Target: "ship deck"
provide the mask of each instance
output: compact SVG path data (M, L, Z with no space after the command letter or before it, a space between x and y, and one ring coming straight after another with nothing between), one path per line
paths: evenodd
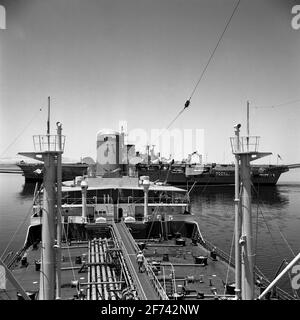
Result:
M81 267L82 266L76 263L76 257L88 255L88 249L87 242L83 242L81 243L74 243L70 246L64 244L62 248L61 275L61 299L65 300L72 299L77 295L76 286L72 284L72 281L78 280L82 282L87 282L87 273L78 273ZM35 250L32 245L26 252L26 258L27 262L23 265L21 261L13 270L13 274L16 279L29 295L31 295L38 299L38 295L40 279L40 271L36 269L36 262L40 260L41 256L40 243ZM13 287L9 281L7 281L7 288L5 293L4 291L0 293L0 298L4 300L7 299L22 299L17 292L17 290Z
M114 247L119 245L125 262L139 299L144 300L173 299L217 299L225 294L224 284L234 282L234 270L221 259L211 259L210 252L197 243L193 242L191 238L181 237L181 245L176 244L178 239L174 238L166 240L156 239L142 239L134 240L125 223L112 223L112 227L116 236ZM61 274L61 300L80 299L78 287L82 289L83 297L90 299L105 299L104 294L95 292L101 290L105 286L108 292L111 287L108 282L113 283L113 291L115 291L115 300L123 299L122 294L124 278L118 276L113 279L103 278L102 271L97 273L97 266L110 266L109 261L102 260L100 251L90 251L91 243L107 243L112 239L101 238L88 241L65 243L62 247ZM37 248L30 247L26 252L26 265L20 261L13 271L14 276L28 294L34 295L38 299L40 276L40 271L36 269L36 263L41 257L40 243ZM0 299L22 299L17 293L16 289L7 280L7 291L0 291ZM136 255L140 245L144 246L143 252L146 259L146 270L139 274ZM98 283L97 289L92 285L93 281ZM96 290L92 296L92 286ZM95 279L90 277L94 271ZM202 257L207 262L202 264ZM111 299L110 294L106 299ZM102 251L102 257L106 257ZM103 249L108 251L109 247ZM75 286L77 280L79 285ZM92 255L94 259L90 260Z
M144 250L144 254L150 265L157 266L158 271L157 274L158 278L164 287L170 299L215 299L226 294L224 284L234 282L234 270L223 261L217 258L213 260L210 256L210 252L200 245L193 244L191 239L183 239L186 245L176 245L176 238L162 242L158 241L146 241L146 247ZM205 264L201 262L206 261Z

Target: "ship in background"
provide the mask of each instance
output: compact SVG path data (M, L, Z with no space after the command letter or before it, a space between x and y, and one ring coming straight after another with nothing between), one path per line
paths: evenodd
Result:
M168 159L161 157L159 153L155 154L154 149L147 146L147 151L144 153L137 152L134 144L125 143L126 137L123 131L120 132L109 129L104 129L97 132L96 153L96 162L90 157L85 157L79 162L67 160L62 162L62 177L63 181L76 179L76 177L85 175L90 176L113 177L130 176L132 177L149 176L151 182L160 182L165 184L190 186L193 185L234 185L234 164L203 163L202 155L195 151L182 161L175 161L171 157ZM258 185L276 185L282 173L288 172L291 169L300 167L300 164L286 165L268 165L251 165L251 175L252 183ZM26 182L43 181L43 163L39 161L32 162L23 159L14 163L19 167L25 178ZM7 168L3 171L8 172ZM15 171L10 173L15 173L19 170Z
M197 163L180 162L178 163L143 164L143 163L137 165L137 170L139 175L148 175L152 181L157 181L166 182L173 185L191 185L195 184L200 185L234 185L234 165L230 164L225 164L209 163L205 164ZM251 165L251 176L253 184L268 185L276 185L282 173L289 171L289 166L285 165Z
M116 131L103 129L97 133L97 159L95 163L88 168L91 175L106 177L115 177L125 175L138 177L148 175L151 181L174 185L234 185L234 164L203 163L202 156L196 152L191 153L186 160L178 161L174 161L174 159L165 159L154 153L154 148L150 149L148 145L146 154L135 151L135 145L125 143L125 136L124 131L120 133ZM283 172L287 172L292 168L298 168L300 165L251 165L251 176L253 184L266 185L275 185Z
M43 175L44 165L42 161L30 159L25 156L21 156L17 156L12 158L4 158L0 159L0 173L21 174L25 177L25 183L38 182L43 182ZM76 176L87 175L90 162L90 158L87 157L81 160L74 160L66 158L63 158L62 167L62 172L63 180L73 180Z
M43 169L44 165L43 162L38 163L28 162L22 160L15 164L21 169L24 176L26 182L43 182ZM64 181L69 180L73 180L77 176L87 175L88 167L89 165L83 161L84 162L62 162L62 178Z

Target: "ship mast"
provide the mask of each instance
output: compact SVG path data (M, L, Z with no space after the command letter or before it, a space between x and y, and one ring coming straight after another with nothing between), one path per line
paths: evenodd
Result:
M236 298L238 301L241 297L241 262L240 243L239 245L240 237L241 222L240 211L240 205L239 194L240 190L239 181L239 157L236 153L235 158L235 200L234 198L235 206L235 286ZM239 124L234 127L235 131L235 138L236 150L239 151L240 147L239 134L241 125Z
M42 226L42 243L41 262L40 283L39 300L54 300L55 298L60 298L60 288L57 288L57 292L55 292L55 285L60 285L60 262L56 268L56 258L60 257L61 225L60 207L57 207L57 235L58 241L55 246L55 212L56 198L55 185L58 177L58 183L57 188L61 188L61 173L56 171L56 160L57 162L57 167L61 169L60 161L63 152L64 138L61 134L61 126L58 122L57 135L35 136L34 135L35 149L39 151L33 153L37 156L42 156L44 162L43 185L43 203ZM60 206L60 197L59 195L58 204ZM56 191L60 195L60 189ZM55 252L55 248L57 248L58 252Z
M57 155L57 209L56 213L57 221L57 239L56 262L56 299L61 299L61 246L62 226L61 203L61 197L62 175L62 153L63 149L62 136L62 124L59 122L57 122L57 129L58 145L58 149L59 153Z
M48 150L50 147L50 95L48 98L48 110L47 125L47 130Z
M236 158L235 166L239 167L239 161L240 163L241 191L241 202L242 206L241 219L241 223L239 220L239 215L236 215L235 224L236 222L236 239L235 243L236 247L236 274L237 272L236 279L237 290L239 285L239 270L241 270L241 300L254 300L254 257L253 244L252 223L251 200L251 181L250 162L271 154L272 153L264 153L258 152L259 137L252 137L248 136L239 138L239 126L235 126L236 135L231 140L232 151ZM240 293L237 291L236 290L236 297ZM236 173L238 172L238 168L236 168Z
M55 237L54 231L55 225L55 183L56 179L55 168L55 160L56 152L51 152L49 149L42 152L44 164L44 168L43 183L44 187L43 192L43 203L42 226L42 246L41 261L40 284L39 300L54 300L55 294L54 290L55 286L55 251L54 253ZM50 142L50 137L48 134L48 146Z
M60 266L61 226L61 168L61 157L64 147L65 136L62 136L62 126L58 121L57 126L57 135L50 135L50 97L48 97L48 108L47 131L46 135L38 135L33 137L35 152L19 152L18 154L44 162L43 175L43 199L42 222L42 235L41 258L40 284L39 295L39 300L51 300L60 298ZM57 193L54 187L57 181ZM55 231L55 224L57 221L57 228ZM57 236L57 243L55 243L55 236ZM57 210L54 209L57 204Z

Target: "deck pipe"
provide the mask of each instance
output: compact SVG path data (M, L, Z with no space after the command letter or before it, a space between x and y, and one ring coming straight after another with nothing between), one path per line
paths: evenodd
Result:
M96 270L96 274L97 282L105 281L101 275L100 265L98 264L97 266L93 266ZM99 263L99 255L98 240L95 240L94 245L95 243L95 259L96 263ZM102 287L97 284L96 287L98 291L98 295L98 299L101 300L103 299L103 295L104 293L102 289ZM101 296L99 296L100 293Z
M107 265L106 267L107 277L109 282L110 282L109 286L110 292L110 296L112 300L116 300L115 289L115 285L111 282L113 282L117 279L114 279L112 274L110 266ZM105 238L106 239L102 242L103 250L103 257L104 259L107 252L108 247L107 244L107 239Z
M98 241L98 261L101 263L101 267L102 281L107 282L108 280L106 273L106 272L104 264L103 253L102 242ZM104 300L108 300L109 298L109 294L107 288L107 284L103 284L102 289L103 287L104 296Z
M104 251L103 245L103 241L101 241L100 246L100 260L102 264L102 271L104 276L104 280L105 278L108 283L110 280L107 273L107 267L105 266ZM110 295L108 288L109 286L106 284L104 284L104 287L107 294L107 297L108 295L110 299L111 298Z
M120 298L120 296L118 292L119 292L120 289L121 291L121 285L123 284L119 283L115 283L114 285L116 290L118 290L114 293L116 293L116 297ZM117 280L118 278L114 269L112 269L112 273L113 279L116 279L113 281L119 281Z
M103 240L97 240L95 239L89 242L89 256L88 261L91 263L99 263L102 265L91 265L88 271L88 281L91 283L87 289L87 299L90 300L102 299L109 300L107 299L116 300L117 296L114 290L117 289L117 290L121 288L121 284L117 282L117 277L114 270L107 265L105 267L105 254L108 248L107 239ZM127 269L125 265L125 273L129 276ZM98 297L98 291L102 295ZM124 258L120 255L121 260Z
M91 256L90 252L91 248L91 243L89 240L88 245L88 263L91 263ZM90 300L90 286L88 286L86 292L86 296L87 300ZM91 279L90 268L88 268L88 277L87 275L88 282L91 282Z
M94 238L91 244L92 249L91 252L91 258L92 263L95 263L95 240ZM93 283L97 282L96 281L96 272L94 264L93 266L91 266L92 279L91 279ZM92 288L92 295L91 299L94 300L96 300L97 295L96 290L96 285L94 284L91 286Z

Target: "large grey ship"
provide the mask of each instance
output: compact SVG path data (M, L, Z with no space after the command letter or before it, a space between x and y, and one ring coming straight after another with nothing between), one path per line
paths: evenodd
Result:
M234 185L234 165L230 164L219 164L213 163L202 165L182 163L166 164L141 164L136 165L137 169L138 175L148 175L152 181L157 181L166 182L173 185L191 185L195 183L199 185ZM286 172L290 169L288 165L251 165L251 178L253 184L268 185L276 185L282 173Z

